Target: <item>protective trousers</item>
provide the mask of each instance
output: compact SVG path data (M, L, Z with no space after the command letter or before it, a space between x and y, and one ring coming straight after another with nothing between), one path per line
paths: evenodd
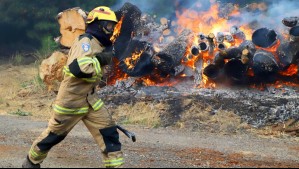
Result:
M124 162L123 155L121 148L121 144L119 141L119 135L117 131L116 125L107 109L104 107L97 111L90 110L86 115L63 115L55 113L52 116L49 122L48 127L34 142L29 152L29 159L35 164L39 164L43 162L51 148L62 141L78 122L82 120L96 141L100 148L102 152L103 163L105 167L109 168L118 167L122 166Z

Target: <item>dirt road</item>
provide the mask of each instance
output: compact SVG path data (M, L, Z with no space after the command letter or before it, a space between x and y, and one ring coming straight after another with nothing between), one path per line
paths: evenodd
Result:
M232 135L232 136L189 131L160 128L156 129L151 129L141 128L137 126L125 126L137 134L137 143L130 142L122 133L121 138L126 159L126 167L139 168L170 168L177 167L181 168L202 167L299 167L299 141L295 139L269 138L262 138L251 135ZM39 121L33 120L28 117L8 116L0 116L0 167L11 168L19 168L32 142L42 131L47 125L47 121ZM81 122L63 142L54 148L49 155L47 160L43 163L42 167L47 168L57 167L60 168L89 168L102 166L100 153L98 148L91 136Z

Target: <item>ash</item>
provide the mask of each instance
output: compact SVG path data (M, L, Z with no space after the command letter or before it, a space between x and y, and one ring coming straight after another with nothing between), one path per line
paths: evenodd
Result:
M134 84L134 78L117 82L117 84L113 86L106 86L99 91L99 96L105 100L108 105L120 105L126 103L135 103L139 101L158 102L169 100L175 101L178 104L177 100L192 99L196 103L202 104L206 106L212 106L214 115L222 110L232 111L236 114L241 117L242 121L247 123L257 128L269 125L272 125L284 122L290 119L299 119L299 95L298 97L299 88L297 88L286 86L282 88L268 87L263 90L264 91L248 87L220 87L216 89L198 88L191 87L195 84L191 80L172 87L149 86L145 86Z

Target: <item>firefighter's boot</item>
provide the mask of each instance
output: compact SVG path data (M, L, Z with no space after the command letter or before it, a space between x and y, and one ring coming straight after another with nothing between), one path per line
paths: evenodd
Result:
M22 168L41 168L40 164L35 164L30 161L28 157L28 155L22 165Z

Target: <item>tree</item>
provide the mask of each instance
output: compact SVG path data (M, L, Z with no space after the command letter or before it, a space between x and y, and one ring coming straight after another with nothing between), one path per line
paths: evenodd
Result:
M33 51L37 49L42 50L55 47L54 43L53 38L59 36L59 26L55 18L58 13L66 9L78 6L85 10L89 11L94 8L101 5L110 6L115 4L116 0L105 1L103 0L79 0L75 1L71 0L50 0L52 1L44 0L28 0L24 1L20 0L0 0L0 19L0 45L1 55L8 55L14 53L18 51Z

